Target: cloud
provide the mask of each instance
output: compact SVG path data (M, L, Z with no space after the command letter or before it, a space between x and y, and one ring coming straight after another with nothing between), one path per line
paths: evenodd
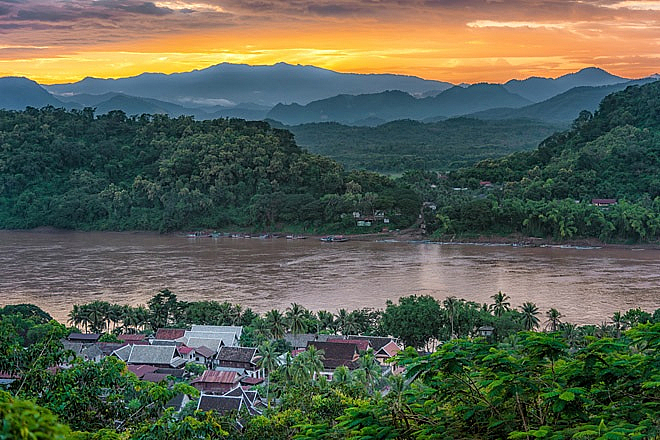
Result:
M473 28L486 28L491 27L498 28L512 28L547 29L564 29L568 26L566 24L556 23L521 22L511 21L479 20L467 23L467 26Z
M145 15L154 15L158 16L171 14L173 10L166 7L160 7L151 2L144 2L140 4L127 4L119 6L119 8L125 11Z
M617 2L610 5L603 5L606 7L616 9L624 9L644 11L660 11L660 1L620 1L622 2Z

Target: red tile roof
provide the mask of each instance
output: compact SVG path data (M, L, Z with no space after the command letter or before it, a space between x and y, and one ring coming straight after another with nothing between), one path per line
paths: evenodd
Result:
M149 365L129 365L128 364L127 369L133 373L139 378L143 378L144 375L148 373L154 373L157 369L158 371L158 367L153 366Z
M264 379L262 378L246 377L242 379L239 381L243 384L250 385L256 385L261 383L264 382Z
M174 340L183 337L185 334L186 329L164 329L162 328L157 330L155 337L155 339L168 340Z
M205 370L201 377L195 379L190 383L214 383L233 384L237 382L239 377L238 373L234 371L225 371Z
M384 354L390 357L392 357L398 353L401 349L397 344L392 341L389 342L389 343L384 346L379 350L377 354Z
M354 344L357 346L359 351L365 351L369 348L370 342L367 340L344 339L328 339L327 342L345 343L349 343Z
M183 355L186 355L196 349L183 345L178 348L179 353Z
M212 357L216 354L216 351L205 346L201 346L196 348L195 347L195 352L200 355L208 359Z

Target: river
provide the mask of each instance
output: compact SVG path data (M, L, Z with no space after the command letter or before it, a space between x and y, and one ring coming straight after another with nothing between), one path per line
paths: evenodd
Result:
M193 239L180 236L148 233L32 231L0 231L0 304L34 303L64 323L72 305L98 300L131 305L144 304L161 289L167 288L186 301L213 300L237 303L261 313L274 308L283 310L294 302L313 310L325 309L335 312L339 309L384 308L387 301L408 295L431 295L439 299L453 296L482 303L492 303L491 296L501 291L510 296L512 307L527 301L534 302L543 313L551 307L558 309L568 322L600 324L615 312L637 307L650 311L660 307L660 250L647 249L527 247L364 241L325 243L315 240L204 238Z

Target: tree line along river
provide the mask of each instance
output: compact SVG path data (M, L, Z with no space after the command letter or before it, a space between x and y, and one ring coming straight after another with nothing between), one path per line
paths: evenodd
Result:
M150 233L48 231L0 231L0 305L24 303L36 304L64 323L72 306L97 300L134 305L144 304L161 289L168 288L183 301L215 300L236 303L260 313L275 308L282 310L294 302L312 310L329 310L386 307L386 301L413 294L433 296L441 300L453 296L480 303L492 303L491 296L499 291L506 293L515 308L528 301L536 303L542 313L552 307L563 313L565 322L599 324L616 312L638 307L651 312L660 306L660 249L529 247L370 241L350 241L342 243L325 243L310 238L305 240L224 238L198 238Z

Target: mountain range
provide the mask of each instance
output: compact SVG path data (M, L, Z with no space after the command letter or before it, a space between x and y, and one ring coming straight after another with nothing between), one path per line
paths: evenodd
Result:
M198 119L212 119L224 117L254 120L271 119L289 125L319 122L339 122L343 124L373 126L394 120L409 119L431 122L466 115L482 119L506 119L531 118L554 123L571 121L583 110L595 110L601 99L608 94L640 82L616 76L597 68L589 68L554 79L535 77L498 84L453 85L447 82L427 80L412 76L385 74L346 74L316 67L280 63L270 66L254 66L224 63L204 69L172 74L146 73L132 77L116 79L86 78L72 84L40 85L26 78L12 77L0 78L0 108L19 110L28 106L40 108L48 105L73 109L93 107L99 115L116 109L132 115L165 113L171 116L191 115Z

